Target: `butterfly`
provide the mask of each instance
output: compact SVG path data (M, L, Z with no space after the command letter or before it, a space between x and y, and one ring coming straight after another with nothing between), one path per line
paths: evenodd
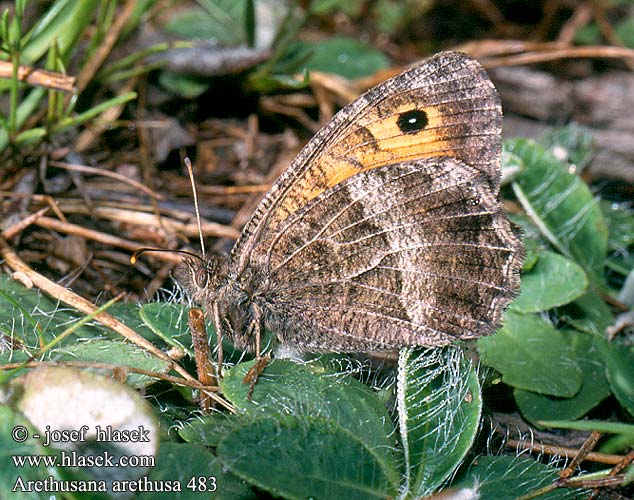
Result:
M204 306L221 336L227 335L237 347L260 353L263 328L275 333L280 342L300 351L359 352L395 349L406 346L439 346L492 333L500 323L502 312L518 291L523 250L519 234L509 222L499 201L502 112L498 94L481 64L462 53L442 52L373 88L339 111L308 143L268 191L243 230L230 255L210 255L185 258L174 274L193 299Z

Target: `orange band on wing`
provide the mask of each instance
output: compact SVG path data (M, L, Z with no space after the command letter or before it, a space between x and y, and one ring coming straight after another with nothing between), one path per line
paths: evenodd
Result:
M404 133L397 122L402 114L418 108L411 104L403 104L388 117L383 119L369 113L349 134L337 140L330 148L326 148L313 162L301 179L297 179L294 186L276 210L283 219L331 187L336 185L360 172L380 167L387 164L425 157L447 155L450 150L451 144L446 135L438 133L445 127L442 116L436 106L420 109L426 115L427 123L422 130L410 133Z

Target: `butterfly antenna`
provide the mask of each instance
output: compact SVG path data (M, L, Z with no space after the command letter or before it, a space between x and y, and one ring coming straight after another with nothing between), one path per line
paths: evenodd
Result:
M203 237L202 226L199 208L197 192L194 177L192 165L190 159L186 156L183 161L187 169L191 184L192 188L196 217L198 227L198 231L201 245L201 253L204 258L205 253L205 249Z
M204 262L202 258L198 254L184 250L174 250L157 248L143 247L133 252L130 258L131 263L134 264L138 261L139 256L145 253L156 252L166 253L164 252L172 253L176 253L188 256L199 260Z

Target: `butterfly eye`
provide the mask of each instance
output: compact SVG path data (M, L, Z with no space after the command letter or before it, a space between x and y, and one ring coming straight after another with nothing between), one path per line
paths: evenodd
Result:
M195 283L198 288L204 288L207 286L209 279L209 271L205 268L199 268L194 274L194 279Z

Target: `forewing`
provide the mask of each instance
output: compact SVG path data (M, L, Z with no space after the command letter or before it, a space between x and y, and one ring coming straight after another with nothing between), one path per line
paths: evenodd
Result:
M254 300L263 306L268 326L289 343L308 350L337 350L346 351L380 349L411 345L442 345L459 338L472 338L491 333L499 322L502 310L518 290L521 259L520 242L479 170L454 158L437 157L388 165L364 171L333 186L283 221L275 232L268 233L255 245L251 265L258 275L268 278L255 288Z
M453 156L474 167L494 195L499 191L499 157L501 150L501 134L502 114L498 95L486 72L478 62L461 53L443 52L368 91L343 109L314 136L269 191L246 226L233 252L237 268L247 268L253 245L266 231L273 231L285 219L312 200L331 188L355 175L387 165L429 157Z

